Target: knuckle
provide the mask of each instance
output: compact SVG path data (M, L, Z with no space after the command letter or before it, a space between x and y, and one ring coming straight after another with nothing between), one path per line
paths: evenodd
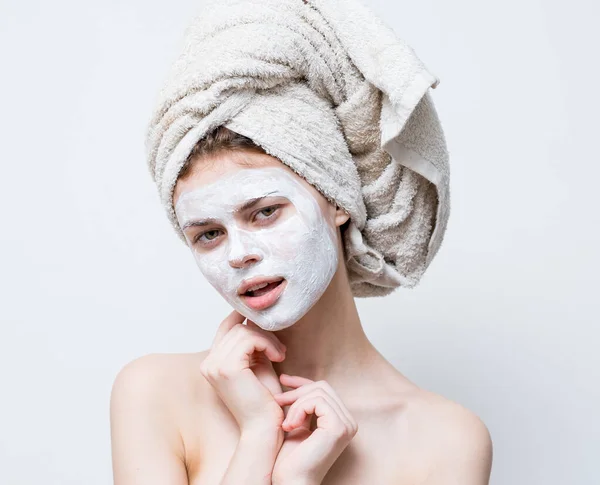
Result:
M271 334L272 335L264 335L275 348L283 348L283 346L280 340L275 337L275 336Z
M320 388L325 392L332 396L333 396L337 395L329 383L325 380L321 380L316 382L316 385Z
M217 371L217 375L219 379L228 379L232 378L234 373L233 369L230 368L225 366L221 366Z
M348 438L348 431L346 427L341 423L339 423L339 425L332 428L332 432L334 436L337 440L344 440Z
M310 395L306 395L297 399L292 405L290 409L293 407L296 408L304 409L304 405L310 406L311 402L315 402L314 396Z
M202 375L206 378L208 378L211 376L212 362L209 357L207 357L201 362L200 367L200 371Z
M265 348L266 349L274 349L275 347L272 341L268 338L264 336L258 335L257 334L254 340L255 346L260 346Z
M245 332L244 338L253 343L253 344L261 340L262 338L262 336L250 330L250 331Z
M206 379L210 381L215 381L217 377L216 371L215 370L213 366L206 366L204 370L203 374Z
M293 408L295 408L302 407L309 397L310 396L302 396L298 398L291 404L290 409Z
M323 380L320 380L315 382L316 387L318 387L324 389L328 386L328 385L327 381Z
M319 381L323 383L322 386L327 392L333 395L335 394L335 392L331 386L327 381Z
M256 342L263 342L269 344L271 343L271 340L266 336L256 333L253 332L252 335L252 340Z

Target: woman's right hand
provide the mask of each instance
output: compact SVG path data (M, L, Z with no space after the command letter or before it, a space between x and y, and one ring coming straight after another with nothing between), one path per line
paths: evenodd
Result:
M272 396L282 391L279 379L272 367L271 361L280 362L285 359L285 347L274 334L259 327L249 319L246 326L242 323L246 318L234 309L220 324L208 355L202 361L200 371L217 392L236 420L242 432L254 430L265 431L269 429L280 430L284 417L284 411Z

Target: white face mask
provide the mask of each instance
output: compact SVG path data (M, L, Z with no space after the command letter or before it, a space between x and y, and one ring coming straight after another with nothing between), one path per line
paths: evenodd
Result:
M307 313L324 293L337 269L338 260L336 231L325 219L317 200L300 182L280 167L243 169L206 186L182 194L174 208L182 231L188 224L208 219L212 221L206 228L199 227L192 240L186 237L200 270L211 284L235 309L265 330L275 331L291 326ZM274 282L253 294L269 291L265 296L246 296L238 294L242 281L255 277L284 280L280 283ZM236 215L235 210L252 199L267 197L249 209ZM287 207L277 209L267 217L267 208L277 203L287 202Z

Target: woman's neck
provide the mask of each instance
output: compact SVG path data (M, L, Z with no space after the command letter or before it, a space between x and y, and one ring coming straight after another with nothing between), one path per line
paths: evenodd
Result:
M347 378L350 371L359 374L364 364L381 356L372 345L364 332L344 268L338 269L326 291L308 313L292 326L273 333L287 346L286 359L282 362L273 362L275 373L301 376L314 380L326 379L330 382L335 381L337 376Z

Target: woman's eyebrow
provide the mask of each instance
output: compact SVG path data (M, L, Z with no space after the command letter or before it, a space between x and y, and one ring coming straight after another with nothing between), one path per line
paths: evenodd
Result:
M182 231L190 227L203 226L218 222L214 219L202 219L200 220L190 220L184 223L184 224L181 228Z
M234 212L238 213L248 209L254 206L261 200L269 196L270 195L274 194L278 191L272 191L268 193L267 193L262 196L254 198L251 199L247 201L235 210Z
M206 219L193 219L186 222L181 226L181 230L184 231L190 227L195 227L204 226L219 222L213 218L208 218ZM233 212L238 213L248 209L256 205L260 201L265 198L278 192L276 190L267 193L259 197L254 198L250 199L243 204Z

